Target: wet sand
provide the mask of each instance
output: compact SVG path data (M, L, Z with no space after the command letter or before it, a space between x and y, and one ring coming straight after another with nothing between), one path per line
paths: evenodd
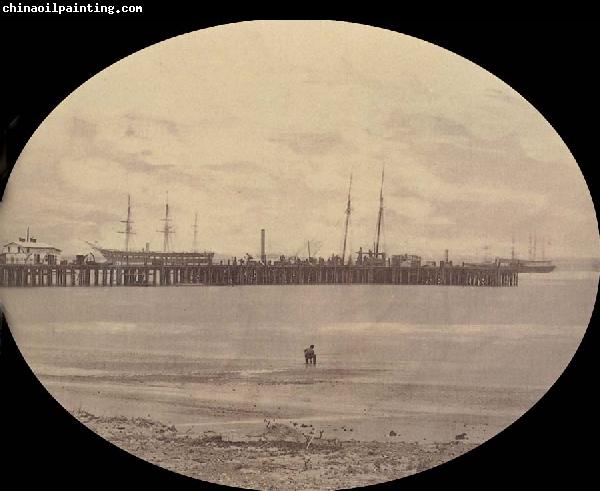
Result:
M365 441L388 441L391 430L407 441L449 442L458 434L466 432L468 441L483 442L520 416L524 408L532 405L541 394L539 390L497 387L421 384L394 381L394 370L321 368L312 366L277 370L222 370L185 376L177 375L41 375L41 381L68 410L82 409L101 416L149 417L194 432L209 430L217 431L231 439L239 439L262 429L265 418L292 425L306 425L323 431L327 437Z

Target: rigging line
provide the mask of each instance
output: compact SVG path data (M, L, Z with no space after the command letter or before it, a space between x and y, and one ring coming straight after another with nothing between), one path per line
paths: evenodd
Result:
M381 224L383 216L383 195L384 173L384 167L382 167L382 174L380 194L380 204L377 223L377 230L375 246L375 252L376 256L379 252L379 247L381 228Z

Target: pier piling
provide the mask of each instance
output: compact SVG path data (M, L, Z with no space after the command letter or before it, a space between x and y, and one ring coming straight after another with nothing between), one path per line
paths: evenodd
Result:
M518 270L509 266L498 266L490 268L479 268L442 263L439 267L427 266L402 267L371 265L340 265L307 263L275 265L261 263L241 264L235 262L231 264L174 266L176 265L151 265L125 266L102 263L81 265L71 264L35 266L28 265L0 264L0 287L18 287L86 286L103 287L126 286L224 285L275 285L372 284L513 287L518 286Z

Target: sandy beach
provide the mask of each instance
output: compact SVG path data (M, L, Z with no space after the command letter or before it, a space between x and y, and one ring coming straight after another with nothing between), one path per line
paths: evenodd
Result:
M469 450L477 445L468 443L461 434L453 441L445 443L420 443L408 442L396 437L390 442L343 440L328 438L310 426L305 428L266 420L260 433L233 441L218 432L204 431L198 435L145 418L99 417L84 411L76 411L75 416L98 434L122 448L148 461L181 474L211 482L244 488L269 490L290 489L334 489L363 486L400 478L440 464Z

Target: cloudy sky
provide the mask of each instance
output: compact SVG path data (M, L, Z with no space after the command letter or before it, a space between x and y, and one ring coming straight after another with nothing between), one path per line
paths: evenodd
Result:
M589 191L573 157L554 130L532 106L497 78L461 57L417 39L376 28L337 22L251 22L212 28L174 38L134 54L107 68L70 95L44 122L28 143L12 173L0 210L0 236L5 243L23 235L28 224L40 241L53 243L67 253L88 252L83 238L111 247L124 246L121 220L125 218L128 192L132 197L134 226L133 247L162 248L161 221L167 189L175 228L173 249L189 250L192 246L194 212L199 212L199 247L230 255L259 252L259 228L267 229L269 253L304 253L307 239L325 256L341 250L348 179L353 172L351 248L368 247L374 240L381 170L385 166L384 250L391 253L412 252L439 259L447 247L451 254L480 256L488 243L491 255L509 255L513 235L521 256L527 256L527 234L535 232L552 256L598 256L598 228Z

